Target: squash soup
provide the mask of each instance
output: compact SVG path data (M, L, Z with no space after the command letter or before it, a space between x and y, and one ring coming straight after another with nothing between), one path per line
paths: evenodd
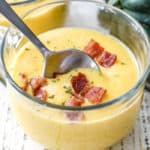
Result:
M101 72L92 69L82 68L78 68L68 73L63 75L59 75L56 78L48 79L48 84L44 85L44 89L48 92L49 98L46 101L61 105L70 97L70 93L66 92L66 88L71 88L71 84L69 81L73 75L77 75L78 72L85 74L90 83L94 86L99 86L103 87L107 90L107 94L104 96L103 101L107 101L117 97L121 95L126 92L134 85L137 80L138 71L137 66L134 59L132 55L125 46L123 46L120 42L113 38L107 35L102 34L98 32L90 30L73 28L63 28L61 29L57 29L44 33L39 36L40 38L45 44L49 49L56 51L65 49L70 48L75 48L81 50L85 49L84 48L91 39L93 39L100 43L100 45L110 52L117 55L117 59L114 65L108 68L104 68L103 66L100 66ZM16 83L23 87L22 76L21 78L20 73L23 73L30 78L34 77L41 76L42 69L43 63L43 57L39 51L29 42L23 46L20 52L17 56L14 66L13 76ZM53 98L49 97L52 96L53 94Z
M66 6L63 4L56 4L46 9L41 11L40 8L38 11L34 11L34 13L32 13L26 17L24 17L24 21L28 24L34 33L38 33L43 32L48 29L55 28L61 26L63 23L64 16L65 14ZM22 16L28 11L34 9L34 8L45 4L49 2L52 2L53 0L35 0L23 4L13 5L12 6L13 10L20 16ZM0 14L0 26L9 26L10 24L8 20ZM13 3L17 2L21 2L23 0L8 0L9 3L13 2ZM41 26L41 22L43 22L43 23ZM44 22L46 20L47 20L45 23ZM34 25L33 23L34 21ZM35 25L36 23L36 27ZM56 21L53 21L54 20Z
M43 55L29 42L24 44L17 55L13 64L13 70L12 75L15 82L25 91L31 95L49 103L74 107L79 107L91 105L97 105L101 103L107 102L123 94L133 87L138 79L138 69L135 58L129 49L118 40L113 37L94 30L78 28L59 28L38 35L41 40L50 50L57 51L70 48L74 48L79 50L83 50L89 54L94 59L95 59L100 66L100 71L87 68L77 68L65 74L57 75L53 78L46 79L41 77L43 62ZM18 101L12 93L11 97L11 102L13 111L14 111L19 122L26 132L33 138L51 150L96 150L100 150L113 144L130 132L134 123L142 98L142 90L133 99L133 103L129 104L130 103L125 104L121 102L107 108L88 111L58 111L54 109L48 110L43 108L41 109L34 105L22 101ZM91 47L98 50L91 51ZM33 108L37 107L37 111L33 110ZM96 56L99 50L99 57Z

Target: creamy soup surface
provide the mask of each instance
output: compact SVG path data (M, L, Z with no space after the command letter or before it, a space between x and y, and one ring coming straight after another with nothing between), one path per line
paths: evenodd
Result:
M39 35L39 37L48 48L52 50L56 51L69 48L75 48L81 50L83 50L90 40L92 39L96 41L106 50L111 53L116 55L117 59L114 64L110 67L106 68L100 65L101 73L96 70L84 68L79 68L62 75L58 75L56 78L48 79L47 80L48 83L42 87L47 93L47 101L53 103L60 105L64 105L64 104L71 96L71 91L73 91L70 80L71 80L72 76L76 76L79 72L84 74L87 78L91 86L101 87L107 90L107 91L103 97L101 102L108 101L121 95L126 92L134 85L137 80L138 76L138 71L136 62L133 56L129 50L119 41L113 37L96 31L94 30L78 28L60 28L48 31ZM21 78L20 74L23 73L29 78L38 77L36 76L41 76L42 69L43 63L43 58L40 52L28 41L21 49L17 56L13 65L13 77L15 82L21 87L23 86L22 78ZM82 105L91 105L92 103L87 99ZM27 91L29 94L33 95L32 89L28 88Z

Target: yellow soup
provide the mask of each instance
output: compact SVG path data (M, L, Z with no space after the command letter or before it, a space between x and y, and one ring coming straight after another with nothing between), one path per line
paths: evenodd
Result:
M29 2L24 4L12 5L13 10L20 16L22 17L23 16L24 21L25 21L33 32L38 33L43 32L49 29L58 27L62 25L63 23L64 17L66 10L66 6L63 4L57 4L50 7L50 6L45 9L39 8L38 10L34 10L34 13L30 12L30 16L29 14L24 17L24 16L27 12L32 10L37 7L45 4L48 3L52 2L54 0L35 0L37 1ZM0 13L0 25L3 26L9 26L9 23L5 17L3 17ZM18 2L23 0L19 0L15 1L11 0L7 2ZM48 21L45 21L46 20Z
M128 108L126 104L120 103L106 109L99 109L91 111L87 111L83 112L85 117L83 121L78 121L73 123L65 117L64 112L55 110L39 109L35 112L35 106L30 105L22 101L18 101L16 97L12 95L12 107L20 123L28 134L33 138L52 150L60 149L61 150L100 150L115 143L129 132L135 120L137 112L141 103L142 93L140 95ZM121 95L128 91L134 85L138 78L138 68L134 57L130 50L119 41L113 37L98 32L94 30L75 28L60 28L48 31L39 35L39 37L49 49L56 51L69 48L75 48L82 50L92 38L108 51L117 55L117 60L114 65L108 68L101 67L101 74L96 70L84 68L79 68L60 76L56 79L48 79L48 84L43 87L48 93L49 96L55 95L51 98L48 98L48 102L60 105L64 104L65 101L70 98L70 94L65 91L64 87L71 86L70 80L71 76L76 75L79 71L85 74L92 85L105 88L107 92L103 98L101 103L108 101ZM39 51L28 41L20 50L13 65L13 80L20 86L22 86L22 80L20 77L20 73L25 73L29 78L39 76L41 76L41 74L43 63L43 58ZM90 101L86 101L83 105L91 105ZM26 91L32 95L32 91Z
M40 37L41 39L49 49L57 51L57 50L61 50L69 48L76 48L82 50L87 44L91 39L93 39L100 43L106 50L112 53L117 55L117 61L112 67L108 68L101 67L101 74L99 71L91 69L79 69L73 70L66 74L62 75L57 78L58 80L54 81L54 79L49 79L48 82L49 84L44 88L48 91L48 95L55 95L55 99L47 99L51 102L57 104L61 104L68 99L70 95L66 93L64 87L69 87L71 86L69 81L72 76L77 74L77 72L81 72L85 74L90 82L92 82L94 86L99 86L103 87L107 90L107 94L104 98L104 101L107 101L117 97L124 93L128 90L133 86L137 79L137 67L134 59L132 55L125 46L123 46L120 42L113 38L107 35L102 34L95 31L83 29L71 28L63 28L61 29L57 29L41 34ZM22 79L20 77L20 73L25 73L28 77L32 77L41 76L42 69L43 63L43 58L39 51L30 43L26 43L22 48L16 59L14 66L14 70L13 75L15 81L21 86ZM26 65L27 61L30 65Z

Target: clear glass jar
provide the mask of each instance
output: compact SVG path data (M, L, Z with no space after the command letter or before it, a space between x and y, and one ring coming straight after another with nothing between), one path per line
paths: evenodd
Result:
M60 106L42 101L29 95L20 89L11 77L11 65L20 48L27 40L16 28L12 27L10 28L3 41L1 54L2 64L5 76L5 80L7 83L7 90L10 96L10 102L12 110L17 120L27 134L40 143L51 150L101 150L114 144L129 133L135 123L142 101L144 90L145 81L148 75L150 67L150 46L146 35L142 27L132 18L120 10L102 3L80 0L71 0L69 1L61 1L49 3L34 9L25 14L24 19L32 16L35 20L27 24L32 28L34 32L38 34L42 32L60 27L74 27L89 28L115 36L129 47L136 58L139 71L139 78L135 85L124 94L110 101L104 102L100 104L91 106L75 107ZM70 122L64 115L66 111L73 113L84 113L86 120ZM33 14L41 13L46 10L50 10L48 14L37 17ZM51 18L50 21L46 19Z

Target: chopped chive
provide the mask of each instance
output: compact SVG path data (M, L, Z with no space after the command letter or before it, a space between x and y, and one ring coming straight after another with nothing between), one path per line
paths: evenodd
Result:
M126 63L122 62L121 61L121 65L126 65Z
M76 72L79 70L77 68L73 70Z
M52 43L50 41L46 41L47 45L48 44Z
M93 85L95 83L92 81L89 83Z
M56 82L60 80L61 79L58 78L50 80L55 83Z
M52 95L47 98L52 99L55 97L55 96L56 95Z
M56 81L56 79L52 79L51 81L55 83Z
M72 89L67 89L65 92L65 93L72 94Z
M67 87L67 86L62 87L65 89L65 93L72 94L72 90L70 86Z
M29 48L25 48L26 52L27 51L31 50Z

